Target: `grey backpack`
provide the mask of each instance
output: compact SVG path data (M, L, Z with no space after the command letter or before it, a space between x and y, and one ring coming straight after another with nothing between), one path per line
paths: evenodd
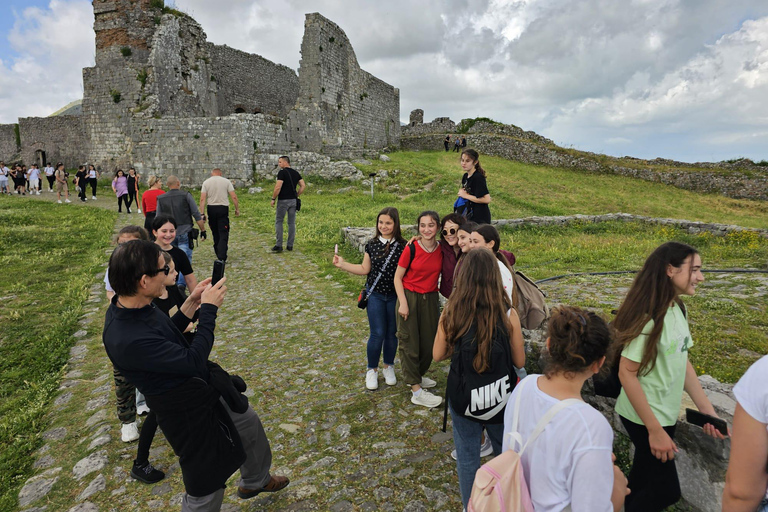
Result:
M537 285L520 271L514 271L514 286L517 297L517 303L515 307L517 311L520 321L522 327L529 330L537 329L550 317L550 311L545 301L546 295L539 289Z

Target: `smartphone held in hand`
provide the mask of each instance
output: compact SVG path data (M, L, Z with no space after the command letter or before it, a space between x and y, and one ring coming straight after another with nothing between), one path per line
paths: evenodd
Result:
M225 266L225 262L220 260L215 260L214 262L211 285L215 285L219 280L224 277Z

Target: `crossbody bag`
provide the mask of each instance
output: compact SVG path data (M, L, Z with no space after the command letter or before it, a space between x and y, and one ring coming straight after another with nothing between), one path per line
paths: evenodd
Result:
M358 307L361 309L365 309L368 303L368 299L375 288L392 257L395 252L398 243L396 240L390 247L390 253L386 259L379 273L371 286L370 291L367 287L363 287L358 297Z

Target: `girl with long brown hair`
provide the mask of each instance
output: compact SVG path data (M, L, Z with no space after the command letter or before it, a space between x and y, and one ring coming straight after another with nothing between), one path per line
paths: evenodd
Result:
M398 348L396 316L395 312L397 299L394 283L394 278L399 259L406 245L401 233L399 213L395 207L386 207L379 212L377 217L375 235L366 245L362 264L351 264L335 253L332 263L338 268L352 274L367 276L365 291L368 299L367 312L370 330L370 334L367 345L367 355L366 388L370 390L378 389L378 370L379 362L383 350L384 376L386 384L392 386L397 383L394 367L394 359Z
M451 399L448 404L453 423L453 431L461 495L466 509L475 474L480 465L481 438L484 427L491 441L495 455L500 453L502 443L504 406L517 380L513 366L522 367L525 363L525 349L518 316L503 288L501 276L493 253L485 248L477 248L463 255L463 263L455 277L455 286L447 305L440 318L433 348L433 358L438 361L451 357L455 352L457 358L468 351L474 354L471 365L451 365L448 388L453 389L462 376L455 373L455 368L461 367L463 372L494 374L494 380L501 372L504 385L497 386L502 400L494 405L489 412L455 409Z
M491 201L491 197L488 190L486 180L486 173L480 164L479 155L474 149L466 149L461 154L460 164L465 173L462 178L461 186L458 192L458 196L468 202L466 209L466 218L479 224L490 224L491 220L490 210L488 205Z
M678 242L667 242L658 247L647 259L634 281L614 320L618 346L622 349L619 370L622 389L616 403L616 410L635 447L633 464L629 476L629 486L632 490L626 501L626 512L653 512L662 511L679 500L681 494L674 458L678 450L673 440L684 389L701 412L716 416L714 408L700 385L695 371L687 356L693 343L681 295L694 296L698 284L704 281L701 258L694 247ZM724 437L711 425L707 424L704 429L707 434L719 439Z

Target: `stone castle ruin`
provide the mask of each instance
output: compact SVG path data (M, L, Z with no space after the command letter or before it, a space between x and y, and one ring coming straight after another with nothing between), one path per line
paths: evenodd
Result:
M357 158L400 144L399 90L361 69L348 38L340 27L317 13L306 15L299 73L259 56L209 42L200 25L186 14L164 7L162 0L93 0L96 40L95 66L83 70L84 96L80 113L41 118L21 118L16 125L0 125L0 160L39 164L62 161L68 169L88 161L106 172L132 165L144 176L177 174L186 185L199 185L214 167L221 167L238 186L270 174L280 154L288 154L306 166L302 171L322 173L325 167L341 168L330 159ZM352 166L340 167L356 172Z

